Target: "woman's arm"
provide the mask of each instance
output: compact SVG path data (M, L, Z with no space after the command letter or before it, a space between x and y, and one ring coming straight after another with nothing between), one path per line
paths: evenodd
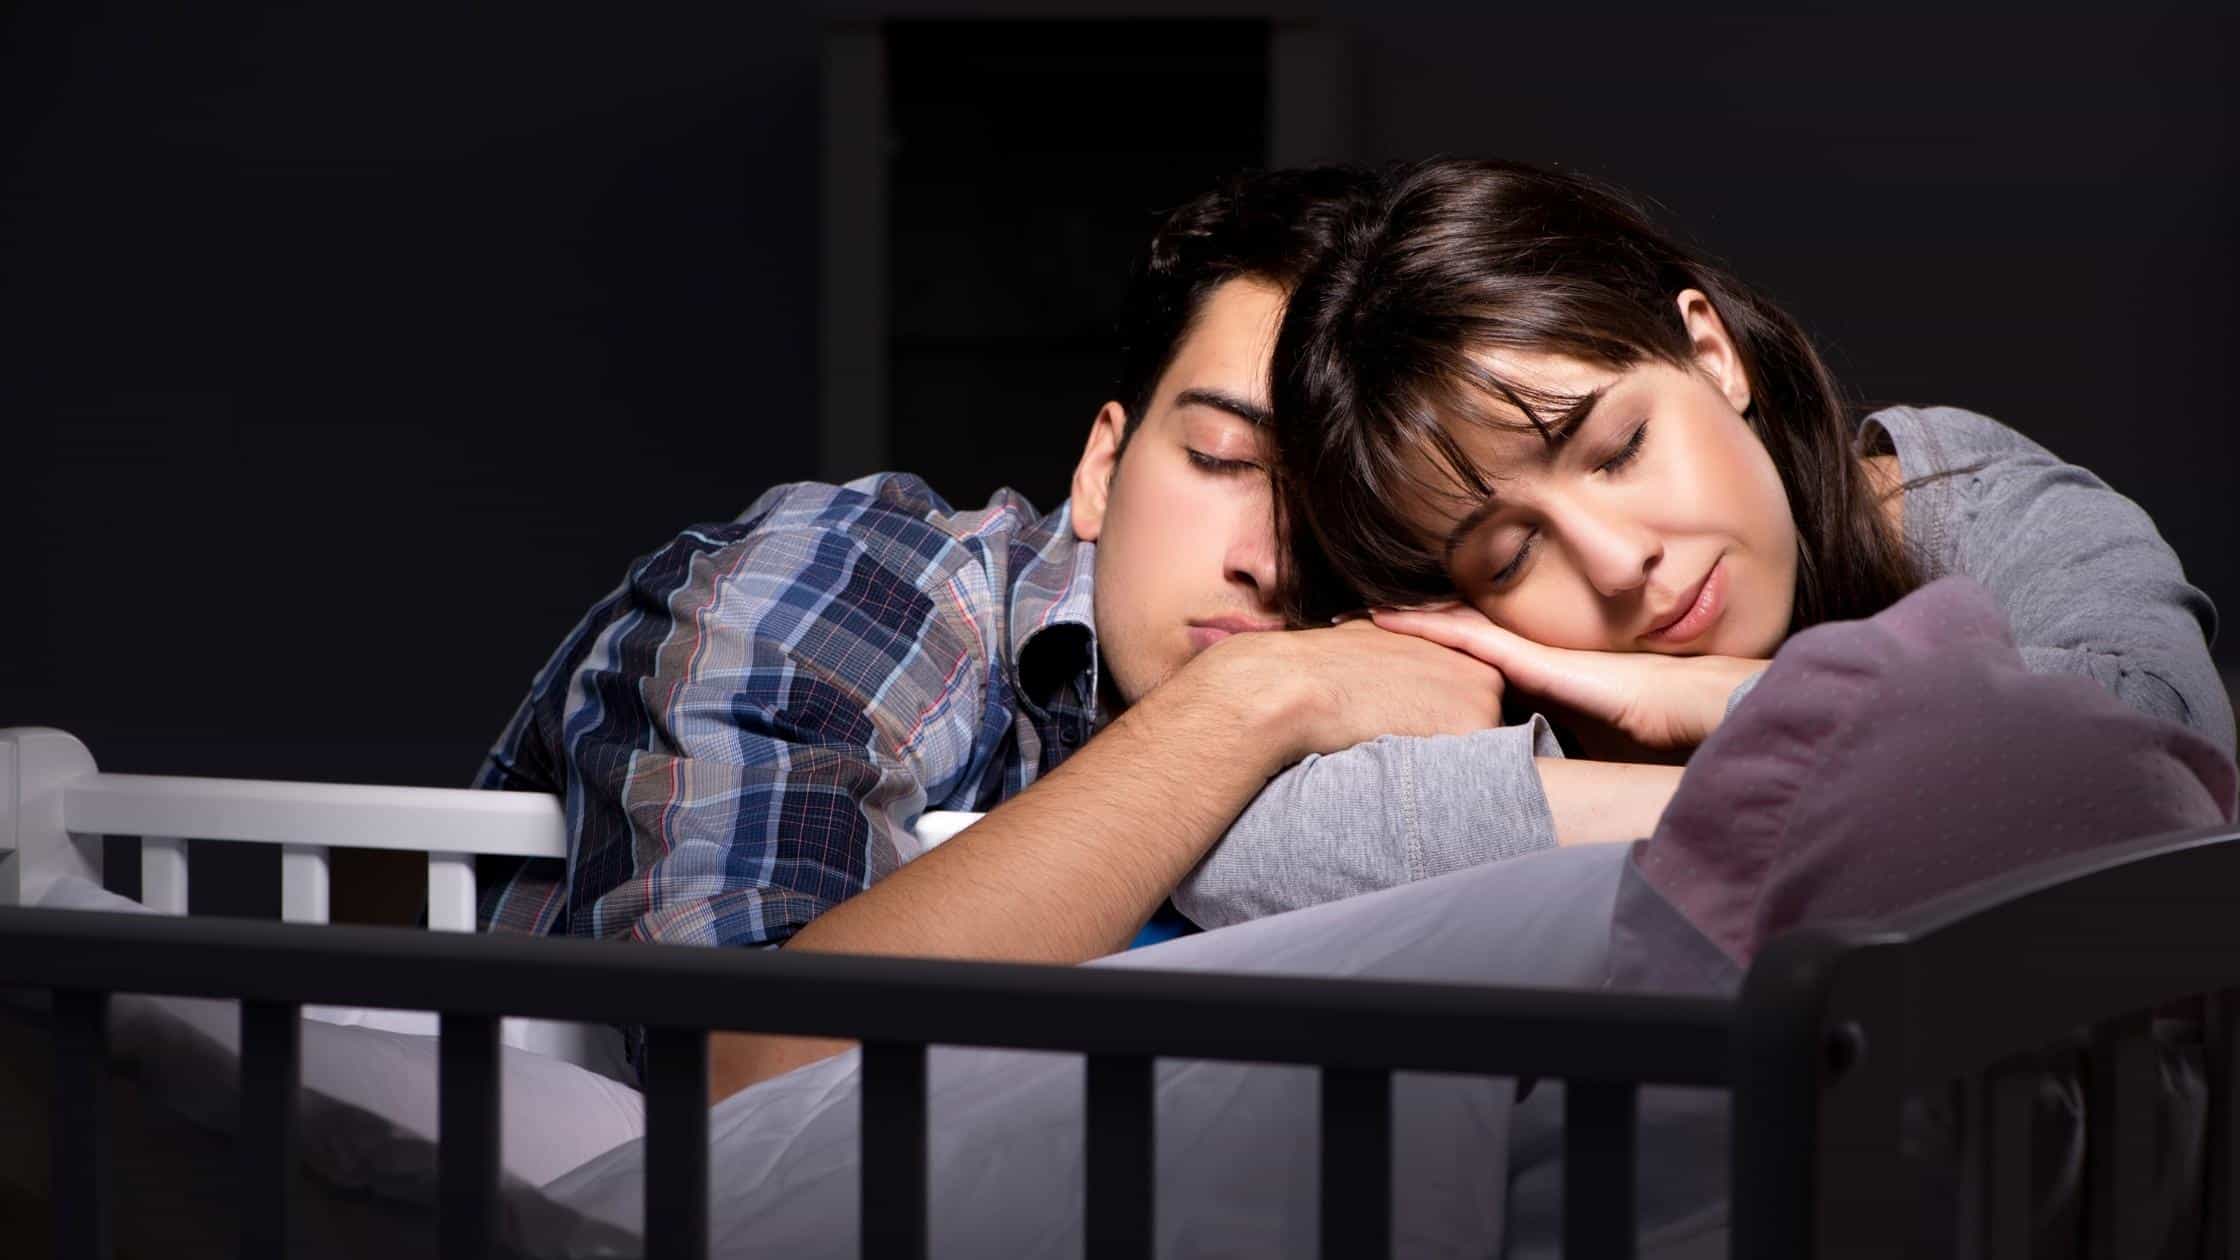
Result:
M1202 927L1217 927L1372 891L1563 844L1626 840L1648 834L1679 781L1680 767L1565 760L1544 719L1536 715L1526 723L1457 736L1381 738L1334 754L1309 758L1274 778L1172 895L1177 909Z
M2144 510L2094 475L2001 428L2009 447L1969 475L1950 498L1956 567L1990 589L2007 615L2023 660L2034 673L2074 673L2094 679L2133 708L2189 726L2231 755L2235 746L2233 708L2208 650L2217 618L2208 596L2186 581L2181 564ZM1938 435L1962 445L1993 421L1937 408Z

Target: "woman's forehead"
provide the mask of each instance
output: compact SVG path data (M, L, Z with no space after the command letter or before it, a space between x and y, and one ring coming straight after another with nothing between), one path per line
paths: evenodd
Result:
M1535 418L1548 425L1581 401L1610 391L1626 375L1626 371L1560 354L1512 349L1490 349L1469 356L1484 378L1470 404L1478 414L1469 418L1499 426L1524 425L1529 427ZM1520 401L1533 409L1530 417L1518 405ZM1538 441L1538 434L1529 431L1524 435Z
M1571 435L1587 410L1621 387L1629 371L1554 354L1504 349L1473 354L1474 365L1485 374L1483 381L1466 391L1456 414L1439 416L1440 426L1452 446L1444 451L1425 444L1413 452L1414 478L1424 492L1406 513L1425 534L1442 534L1447 525L1476 508L1507 484L1529 480L1550 467L1564 438ZM1455 467L1455 455L1468 466Z

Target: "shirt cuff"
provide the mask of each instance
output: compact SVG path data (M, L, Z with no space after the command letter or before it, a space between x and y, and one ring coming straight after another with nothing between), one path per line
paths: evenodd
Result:
M1413 814L1415 877L1424 878L1556 847L1553 817L1533 759L1563 756L1550 724L1536 712L1527 721L1460 736L1441 736L1396 743L1412 763L1409 776L1416 790Z

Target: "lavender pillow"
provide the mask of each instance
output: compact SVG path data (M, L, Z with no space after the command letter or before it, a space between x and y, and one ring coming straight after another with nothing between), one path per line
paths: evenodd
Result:
M1970 578L1948 577L1921 588L1874 618L1816 626L1785 643L1758 685L1696 754L1652 838L1637 843L1632 857L1641 880L1740 967L1769 939L1803 922L1886 915L1973 882L2041 860L2155 833L2231 821L2235 806L2235 766L2219 750L2188 728L2134 710L2086 678L2029 673L1992 594ZM1615 948L1625 986L1661 987L1654 958L1630 947L1622 910Z

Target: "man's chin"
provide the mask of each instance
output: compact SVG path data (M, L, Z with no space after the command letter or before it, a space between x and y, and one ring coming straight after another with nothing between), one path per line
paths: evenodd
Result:
M1159 690L1175 677L1196 653L1190 653L1182 657L1125 669L1113 669L1108 661L1102 675L1104 682L1099 699L1106 718L1114 716Z

